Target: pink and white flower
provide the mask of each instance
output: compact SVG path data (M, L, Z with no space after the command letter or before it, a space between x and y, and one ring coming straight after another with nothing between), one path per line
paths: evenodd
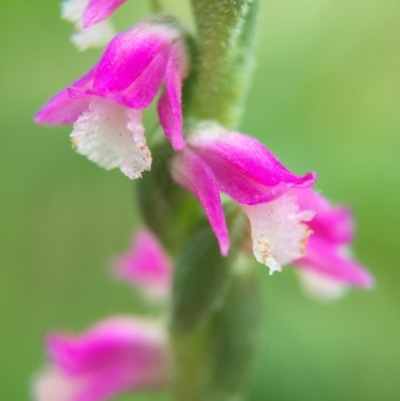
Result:
M324 298L336 298L343 294L346 288L354 286L369 288L373 286L374 282L373 276L360 264L351 257L349 248L354 236L354 228L352 215L349 209L343 206L335 207L319 193L310 189L292 189L291 194L297 198L301 210L311 209L315 212L314 216L307 224L312 233L306 246L306 255L292 263L298 268L302 280L306 288L315 295Z
M151 157L144 135L144 129L141 119L142 110L149 106L165 82L165 88L158 103L158 112L161 124L167 137L175 150L181 150L185 145L182 132L182 112L181 93L182 81L187 74L188 66L185 46L180 30L169 24L146 21L140 23L133 28L116 36L107 47L101 59L88 73L52 98L35 116L35 122L45 125L63 125L74 124L71 139L78 152L107 169L118 168L131 179L138 178L144 170L149 170L151 166Z
M219 242L222 255L226 255L229 248L229 237L219 192L225 192L240 205L249 217L252 228L253 251L257 260L269 266L272 272L280 269L282 264L286 264L304 255L304 245L310 232L304 222L311 218L312 212L306 211L300 212L295 197L283 195L292 188L308 188L314 183L316 176L312 172L302 176L295 175L282 165L279 161L265 146L255 139L237 132L230 132L219 126L207 125L188 136L187 141L188 146L174 157L171 171L175 181L194 194L201 203Z
M83 14L83 22L85 27L89 27L102 21L110 17L121 5L128 0L84 0L87 4Z
M100 13L105 14L106 9L105 4L101 7L100 3L117 3L114 1L82 0L67 0L62 3L61 14L62 18L73 23L75 32L71 35L71 40L79 50L84 50L90 47L97 47L106 45L112 38L115 34L114 28L110 22L105 20L111 13L110 11L104 18L93 18Z
M115 262L115 267L114 274L119 278L129 283L140 290L149 300L166 302L169 299L171 291L172 279L172 264L170 259L155 236L148 230L142 229L136 235L132 242L132 246L127 253L119 257Z
M170 359L167 341L167 337L164 327L157 322L143 319L127 317L115 317L100 322L78 335L69 335L61 333L51 333L46 340L46 347L50 361L49 365L35 380L33 390L36 401L101 401L109 399L123 393L158 387L166 384L169 378L170 370Z

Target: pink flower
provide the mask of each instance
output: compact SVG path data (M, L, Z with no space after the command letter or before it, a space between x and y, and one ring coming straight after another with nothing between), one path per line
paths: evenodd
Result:
M67 0L62 3L62 18L71 22L74 24L75 32L70 38L79 50L84 50L90 47L102 46L107 44L115 34L111 22L105 20L112 15L126 0Z
M140 177L142 172L151 168L151 157L144 135L144 129L141 119L142 110L150 105L165 81L165 89L158 103L158 112L161 124L167 137L176 151L185 147L182 131L182 115L181 92L182 81L187 72L187 61L185 47L180 31L172 25L146 21L137 25L132 29L117 35L107 47L101 59L87 74L52 98L36 115L35 122L45 125L54 125L75 124L71 137L77 151L107 169L118 168L131 179Z
M115 275L119 278L125 280L143 292L145 296L151 300L160 301L164 301L168 300L171 292L172 270L172 265L169 257L161 246L156 237L148 230L142 229L136 235L128 252L116 260L115 267Z
M172 172L174 179L197 197L202 205L219 242L222 254L226 255L229 248L229 237L220 197L220 190L239 203L248 216L252 225L253 251L257 260L269 266L272 271L280 269L280 265L288 263L303 255L304 247L309 231L306 225L301 223L311 218L311 212L300 212L295 197L282 196L291 188L302 188L311 186L315 180L315 174L309 173L303 176L297 176L284 167L268 149L257 140L237 132L229 132L222 127L209 125L191 134L187 139L188 147L176 155L173 161Z
M354 230L351 212L348 208L342 206L334 207L320 194L310 189L293 189L292 193L298 200L301 209L312 209L316 214L307 224L312 232L306 247L306 255L293 263L300 269L301 277L306 288L316 295L325 298L339 297L348 286L371 287L374 282L372 275L361 265L350 256L349 247L354 236Z
M115 34L114 29L110 21L104 21L111 13L111 5L117 7L116 3L121 3L121 1L117 2L113 1L83 0L67 0L62 3L61 17L73 23L75 32L71 37L72 42L80 50L84 50L90 47L104 46L110 41ZM95 17L100 15L104 16L104 18ZM103 4L105 3L114 3L112 4ZM105 15L106 11L109 14Z
M124 3L127 1L125 0L84 0L87 4L83 14L83 21L85 27L89 27L102 21L108 18L112 14Z
M166 334L164 328L158 323L137 318L116 317L100 322L79 335L70 335L55 333L49 335L46 342L46 346L51 364L37 377L34 383L34 394L37 401L101 401L109 399L123 393L162 386L168 381L170 365Z

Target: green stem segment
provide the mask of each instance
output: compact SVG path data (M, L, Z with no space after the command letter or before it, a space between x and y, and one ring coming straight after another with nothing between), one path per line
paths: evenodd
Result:
M256 17L258 6L258 0L192 0L192 6L196 24L198 40L197 46L197 59L193 64L195 68L191 92L191 97L187 114L196 119L214 120L229 129L236 126L241 114L253 65L252 49Z
M174 279L170 333L175 365L175 394L178 401L225 401L242 398L249 372L249 365L255 348L259 308L258 294L253 267L237 259L248 221L237 207L226 213L231 240L231 247L228 257L222 258L215 236L207 222L191 230L181 230L184 235L170 242L168 236L164 235L164 242L172 249L180 250L176 263ZM185 105L185 123L189 125L202 120L213 120L229 129L235 128L240 116L253 64L252 52L253 36L258 5L258 0L191 0L197 28L197 36L191 47L193 53L192 72L185 85L184 101ZM161 214L153 219L155 228L165 219L165 229L156 234L167 234L172 222ZM178 216L180 208L171 207L178 202L172 199L162 210L175 211ZM153 183L149 182L149 189L153 184L153 192L161 194L158 177ZM160 202L159 196L144 199L143 205ZM182 248L173 246L186 236L186 243Z
M161 0L151 0L151 6L153 13L158 13L162 12L164 8L163 7L161 3Z
M207 222L197 230L187 241L177 261L174 279L171 324L170 331L176 367L175 393L178 401L221 401L230 400L243 394L249 375L249 365L252 359L257 331L259 312L258 292L253 267L237 257L247 223L246 218L236 209L228 211L228 219L232 242L231 250L227 258L221 257L218 244L212 231Z

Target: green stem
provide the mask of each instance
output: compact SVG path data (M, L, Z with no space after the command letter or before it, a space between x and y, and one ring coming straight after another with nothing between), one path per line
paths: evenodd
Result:
M192 230L180 252L175 264L172 307L170 318L170 333L176 371L174 386L175 395L179 401L225 401L241 398L249 375L249 367L256 342L255 338L259 313L259 304L257 287L252 266L245 266L237 257L248 222L241 211L233 208L226 214L231 240L231 247L228 257L222 257L214 234L208 224L196 227L191 226ZM184 102L185 120L190 125L192 120L214 120L229 129L234 128L240 117L253 64L252 49L258 0L191 0L197 28L197 39L194 46L190 46L193 53L192 72L185 84ZM157 232L171 250L181 249L175 246L185 235L172 239L168 231L172 226L176 230L172 221L163 217L167 211L174 211L173 206L179 204L172 198L163 208L161 213L148 213L147 220L153 222L154 227L160 226L160 221L165 221L164 229ZM160 183L167 180L157 177L142 191L144 209L151 210L160 203L161 193ZM161 178L165 166L160 164L159 173ZM182 229L182 233L187 234L190 230ZM182 207L178 207L176 212L177 216Z
M153 13L161 13L164 9L161 3L161 0L151 0L151 6Z
M176 369L174 391L178 401L226 401L242 395L245 390L254 348L259 314L258 295L253 266L238 259L238 251L243 240L247 221L244 215L235 206L226 211L232 245L228 257L221 257L218 244L208 222L204 222L188 240L175 264L172 309L170 324L170 332Z
M192 0L192 6L196 22L198 38L197 51L198 56L194 63L196 69L193 83L191 87L191 97L188 114L197 119L214 120L228 128L234 128L239 120L242 110L253 64L252 51L255 23L258 6L258 0Z

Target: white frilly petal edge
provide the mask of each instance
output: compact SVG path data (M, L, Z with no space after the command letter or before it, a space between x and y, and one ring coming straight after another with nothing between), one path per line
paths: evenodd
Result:
M308 294L323 301L334 301L342 298L348 291L348 286L340 282L331 279L325 276L326 275L319 274L313 271L302 269L296 269L303 287L307 294Z
M96 163L107 170L118 167L123 173L131 179L135 179L141 177L141 173L146 170L150 170L152 160L150 151L146 145L146 141L144 135L144 127L141 121L141 111L129 109L110 100L97 97L93 97L90 102L88 110L83 113L74 124L74 129L71 135L71 139L77 152L88 157L88 159Z
M295 196L286 194L271 202L254 205L240 205L250 220L253 245L253 252L257 261L264 264L270 268L270 274L276 271L281 271L283 266L305 255L305 249L308 238L311 233L308 227L304 222L308 221L313 217L314 212L310 210L299 211L299 207Z

